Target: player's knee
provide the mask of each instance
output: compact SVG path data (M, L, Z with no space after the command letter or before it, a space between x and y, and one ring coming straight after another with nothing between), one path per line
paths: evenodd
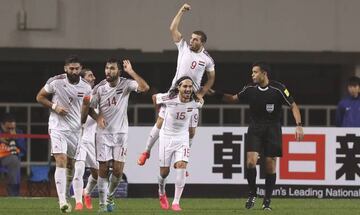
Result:
M66 168L67 166L67 158L66 156L62 154L57 154L59 155L54 155L56 163L56 166L62 168Z
M91 171L91 174L94 179L97 179L98 177L98 170L92 168L90 171Z
M190 139L194 138L195 134L195 130L196 132L195 128L189 128L189 137Z
M180 161L175 163L175 168L180 169L185 169L187 165L187 163L183 161Z
M247 168L255 168L256 167L257 161L254 159L248 159L247 162Z
M163 178L165 178L169 175L170 169L169 167L161 167L160 170L160 176Z

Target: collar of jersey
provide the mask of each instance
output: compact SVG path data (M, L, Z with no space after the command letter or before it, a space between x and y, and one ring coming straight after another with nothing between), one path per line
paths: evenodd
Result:
M265 91L269 89L269 87L268 86L264 87L262 87L259 85L258 84L258 89L261 91Z

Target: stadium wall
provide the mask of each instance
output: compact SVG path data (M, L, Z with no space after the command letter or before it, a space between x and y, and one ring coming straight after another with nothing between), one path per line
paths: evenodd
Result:
M148 52L157 52L176 48L171 42L168 29L172 18L184 1L150 0L108 0L104 1L92 0L0 0L0 8L2 32L0 39L0 47L55 48L104 49L122 48L127 49L138 49ZM360 44L358 40L360 33L358 26L360 1L354 0L341 1L335 0L320 0L314 1L292 0L225 0L221 1L211 0L191 0L187 1L192 7L192 11L183 18L181 29L187 39L194 29L201 29L208 33L209 37L208 48L214 50L287 51L325 51L360 52ZM25 28L21 23L26 22Z

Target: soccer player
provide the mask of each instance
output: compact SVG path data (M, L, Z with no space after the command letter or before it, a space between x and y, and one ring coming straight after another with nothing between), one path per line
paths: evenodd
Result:
M175 211L182 211L179 202L185 185L186 173L186 169L190 154L189 137L189 125L194 112L203 106L203 98L195 102L195 98L198 99L194 93L192 79L188 76L183 76L176 81L174 87L167 93L154 95L153 98L156 104L162 104L166 106L164 117L164 122L162 125L160 132L159 154L160 168L160 176L158 177L160 205L162 209L168 209L169 205L165 191L166 179L170 171L170 166L173 160L176 173L175 190L174 200L173 200L171 209Z
M205 49L204 46L207 40L206 34L202 31L194 31L191 36L190 45L185 41L178 29L179 24L184 13L190 10L190 5L184 4L179 10L175 17L174 17L170 26L170 30L172 38L178 49L177 70L172 82L172 87L174 87L176 82L180 77L189 76L194 82L194 87L196 90L196 95L200 100L204 96L213 85L215 80L215 66L213 60ZM150 152L154 144L159 137L159 132L163 122L165 109L161 107L156 123L153 127L147 140L145 151L140 156L138 160L138 165L144 165L146 161L150 156ZM192 144L192 140L195 134L195 130L198 123L198 110L194 110L191 119L189 130L190 145ZM204 86L200 88L202 77L206 70L207 80Z
M98 179L99 201L99 212L109 211L113 211L115 205L113 196L121 179L125 162L127 149L127 142L128 124L127 111L129 95L133 91L138 92L143 92L148 91L149 87L147 83L133 70L129 60L124 60L122 65L125 72L135 80L132 80L120 77L121 69L121 63L115 59L110 59L106 62L105 71L106 79L95 86L90 104L90 112L93 112L92 108L99 107L99 115L92 114L97 121L96 140L97 159L99 162L99 175ZM113 161L113 171L108 180L108 165L109 161Z
M51 110L49 118L49 133L51 141L51 150L56 162L56 168L54 176L59 202L61 212L71 212L71 205L66 198L66 194L69 190L70 183L72 179L73 165L76 149L80 138L81 128L81 123L80 110L84 96L91 96L91 86L79 76L81 69L81 63L77 56L71 56L66 59L64 68L65 74L58 75L51 78L47 81L45 85L38 93L36 99L39 103ZM52 100L47 99L52 95Z
M302 125L300 111L289 91L283 84L269 79L270 68L267 64L259 62L254 64L252 68L252 83L244 87L239 93L234 95L226 94L221 95L224 102L231 103L236 103L240 100L246 101L250 106L250 123L245 141L247 152L247 166L246 175L250 191L245 206L248 210L254 206L257 195L256 192L256 165L260 153L264 152L265 160L266 177L265 182L265 195L262 206L263 210L271 210L270 204L272 192L276 181L276 165L277 157L282 157L282 137L281 124L282 104L289 105L296 123L295 137L297 141L302 140L304 135Z
M95 149L95 133L97 124L95 120L90 117L88 117L83 127L83 133L80 141L77 147L75 159L75 168L73 181L72 181L75 199L76 203L75 210L83 210L82 194L84 197L85 205L87 209L92 209L91 197L90 195L97 183L98 172L99 166L96 160ZM96 78L91 70L87 68L83 68L79 75L89 83L91 87L94 87L95 81ZM88 178L88 182L86 187L83 191L83 176L85 171L85 167L89 167L91 172Z

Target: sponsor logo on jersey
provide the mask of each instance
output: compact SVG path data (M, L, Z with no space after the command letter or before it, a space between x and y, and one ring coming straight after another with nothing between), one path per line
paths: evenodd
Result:
M266 104L266 110L268 113L272 113L274 110L274 104Z

